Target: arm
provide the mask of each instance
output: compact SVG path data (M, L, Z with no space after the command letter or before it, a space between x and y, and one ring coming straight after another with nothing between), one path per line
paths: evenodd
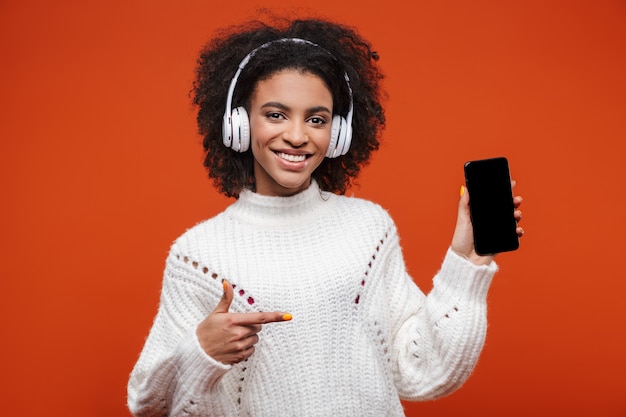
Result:
M399 246L390 241L390 253L385 261L386 289L390 303L389 311L390 317L394 372L397 389L402 398L413 400L429 400L449 394L461 386L474 368L484 343L486 332L486 296L492 278L497 268L495 263L485 266L477 266L449 250L439 271L433 281L433 289L426 297L406 273Z
M221 297L221 283L209 280L190 264L170 254L166 265L159 309L154 323L139 359L132 372L128 387L128 405L133 415L140 416L185 415L196 416L216 416L228 414L228 402L224 391L219 382L230 367L213 359L201 348L196 335L196 327L211 311Z
M493 256L479 256L474 252L472 227L469 210L469 195L462 186L458 210L457 221L451 247L446 256L440 270L433 280L433 288L426 298L408 278L397 283L397 288L391 288L393 300L398 300L399 311L394 319L394 348L397 359L397 373L400 377L399 389L403 397L416 400L436 398L450 393L462 385L474 368L484 344L487 324L486 314L487 310L486 297L491 280L497 269ZM393 276L405 276L402 256L397 254L395 262L391 256L391 264L398 265ZM516 196L514 200L515 217L519 222L522 216L519 208L523 198ZM518 236L523 236L523 230L518 227Z
M404 264L398 243L396 253L389 256L389 277L404 277L388 287L390 298L398 308L391 310L393 331L393 347L396 359L396 373L400 395L404 398L416 400L432 399L449 394L461 386L469 376L474 368L484 344L487 328L487 293L491 280L497 269L493 256L479 256L474 250L473 235L469 209L469 195L462 186L458 209L457 220L451 245L440 270L434 278L432 291L426 296L415 286L404 270ZM519 208L523 199L517 195L514 199L515 217L520 222L522 214ZM525 233L519 226L517 232L520 237Z
M231 366L246 359L254 353L254 344L260 339L257 335L264 324L291 320L291 314L280 312L251 312L241 305L234 305L233 309L240 313L229 312L233 300L233 286L207 273L208 269L185 257L170 255L167 262L159 311L139 360L131 376L128 389L128 402L130 410L137 416L185 415L190 416L220 416L233 414L229 401L233 401L233 387L227 387L221 380Z

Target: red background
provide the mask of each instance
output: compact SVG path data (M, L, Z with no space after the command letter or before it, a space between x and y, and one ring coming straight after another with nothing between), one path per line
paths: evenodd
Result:
M282 2L276 12L301 8L357 27L378 49L386 78L388 126L382 146L352 192L386 206L398 224L409 270L425 291L450 241L465 160L502 155L507 156L524 202L526 236L519 251L498 257L501 268L489 294L490 324L486 347L474 375L458 392L439 401L407 404L407 415L474 416L626 415L624 333L626 327L625 278L624 153L626 134L626 1L420 1L388 0L383 2L319 0L315 2ZM222 210L229 201L217 194L204 174L189 93L197 51L216 28L253 17L259 6L276 7L275 2L240 0L236 2L117 0L103 2L0 1L0 173L2 178L0 311L2 338L0 345L2 414L29 416L126 416L125 385L157 308L164 259L172 241L189 226Z

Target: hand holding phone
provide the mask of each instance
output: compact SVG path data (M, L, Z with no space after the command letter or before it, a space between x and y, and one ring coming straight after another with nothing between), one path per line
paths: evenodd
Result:
M469 203L474 239L475 252L480 255L489 255L519 249L519 238L517 232L517 222L514 215L515 209L513 199L508 161L503 157L469 161L464 166L466 185L470 199Z

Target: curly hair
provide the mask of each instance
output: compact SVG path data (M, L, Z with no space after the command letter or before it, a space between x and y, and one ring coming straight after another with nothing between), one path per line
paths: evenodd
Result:
M250 97L258 82L269 78L275 73L285 69L294 69L320 76L332 93L334 113L345 115L348 110L350 97L345 75L349 77L353 103L352 140L350 148L345 155L335 158L325 158L312 175L323 190L344 194L359 174L361 168L368 163L371 153L379 148L380 135L385 126L385 115L381 102L382 94L380 86L383 75L377 65L379 57L368 42L350 27L320 19L297 20L278 20L272 24L257 20L221 30L201 51L197 64L193 91L193 104L198 107L197 122L205 153L204 165L215 185L226 196L237 197L243 188L255 189L252 151L238 153L224 146L222 140L222 124L229 85L242 59L261 45L284 38L300 38L319 46L313 46L307 42L274 42L256 52L240 74L233 97L233 107L243 106L249 109Z

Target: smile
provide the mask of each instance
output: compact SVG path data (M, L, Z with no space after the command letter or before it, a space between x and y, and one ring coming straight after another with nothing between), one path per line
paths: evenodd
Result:
M296 155L289 154L282 152L277 152L276 155L280 158L290 162L301 162L305 160L306 159L306 155L302 154Z

